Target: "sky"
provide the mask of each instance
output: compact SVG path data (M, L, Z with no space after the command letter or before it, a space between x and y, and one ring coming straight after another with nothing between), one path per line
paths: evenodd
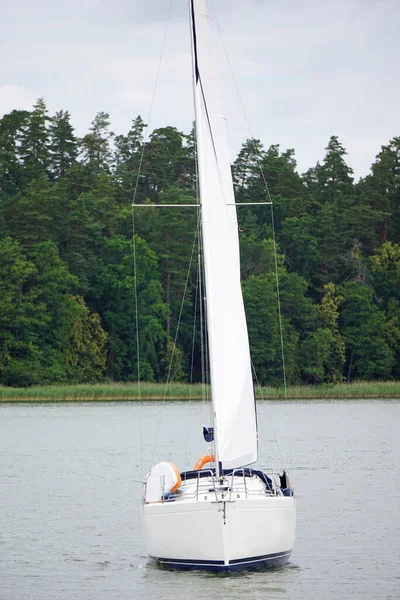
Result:
M243 142L250 137L260 139L265 148L278 143L283 150L294 147L299 173L323 160L330 136L337 135L349 154L346 158L357 179L367 174L381 146L400 133L400 0L210 0L210 11L216 36L216 53L224 111L227 118L231 161L235 158ZM133 120L139 113L151 129L171 125L188 134L194 117L187 0L42 0L0 0L1 27L0 96L0 116L14 109L31 109L37 98L44 97L50 115L61 109L69 111L77 136L84 136L98 111L108 111L115 134L127 133Z

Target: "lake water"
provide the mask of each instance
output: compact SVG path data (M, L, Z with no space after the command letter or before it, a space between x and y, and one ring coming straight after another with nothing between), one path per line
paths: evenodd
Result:
M170 459L182 470L191 468L204 449L200 427L209 421L203 403L100 403L0 404L0 600L171 600L230 599L267 600L400 599L400 401L364 401L260 403L258 410L260 437L260 465L279 469L284 463L290 470L298 499L297 541L289 566L282 569L225 577L193 572L180 573L161 570L147 561L141 536L139 511L142 476L154 460Z

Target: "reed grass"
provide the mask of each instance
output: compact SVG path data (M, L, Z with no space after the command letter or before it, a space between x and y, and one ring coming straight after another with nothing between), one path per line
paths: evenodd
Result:
M70 385L36 386L25 388L16 388L0 386L0 401L6 402L85 401L133 401L144 400L148 401L171 400L200 400L202 396L202 387L199 383L194 385L179 383L166 385L144 382L139 385L135 383L115 383ZM385 382L357 382L349 384L324 384L309 386L291 386L287 388L287 397L283 388L263 387L261 391L256 390L257 399L274 400L300 400L311 399L315 400L334 399L400 399L400 381L389 381Z
M183 400L192 399L197 400L202 398L201 385L179 384L171 384L167 385L144 382L139 385L138 383L113 383L68 385L34 386L27 388L0 387L0 401L96 401L153 400L176 399Z
M354 382L354 383L306 385L300 386L290 386L287 390L287 399L291 400L314 399L312 400L337 399L400 399L400 381L386 381L368 382ZM285 392L283 388L263 387L261 396L265 399L285 399ZM257 397L260 398L261 394L257 392Z

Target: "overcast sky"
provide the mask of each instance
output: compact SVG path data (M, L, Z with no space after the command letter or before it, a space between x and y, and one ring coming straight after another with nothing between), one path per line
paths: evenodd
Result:
M400 132L400 0L211 0L240 94L240 103L221 47L218 58L224 92L223 104L227 118L232 161L246 137L258 137L265 147L278 143L282 149L295 148L299 171L303 172L324 157L324 150L331 135L338 135L348 152L347 162L354 170L357 178L366 174L380 147ZM14 109L30 109L38 97L44 97L51 115L59 109L69 110L77 135L84 135L98 111L110 112L114 133L127 133L132 119L141 114L144 120L148 119L162 42L169 12L170 0L21 0L1 0L0 116ZM173 0L160 74L149 128L173 125L188 133L193 119L187 0ZM242 101L250 128L241 108Z

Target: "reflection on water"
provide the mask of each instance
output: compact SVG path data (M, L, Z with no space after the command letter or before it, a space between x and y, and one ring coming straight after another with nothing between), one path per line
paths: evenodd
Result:
M139 508L142 476L154 460L169 458L182 469L190 468L204 451L201 428L207 422L207 413L201 403L117 403L0 405L0 600L78 600L187 599L219 598L235 600L284 599L400 599L400 573L397 560L400 554L399 492L400 468L400 403L396 401L336 402L291 402L263 403L259 404L260 465L278 470L284 465L290 469L298 500L297 542L289 565L277 570L220 576L199 572L180 573L162 570L147 559L141 536Z

